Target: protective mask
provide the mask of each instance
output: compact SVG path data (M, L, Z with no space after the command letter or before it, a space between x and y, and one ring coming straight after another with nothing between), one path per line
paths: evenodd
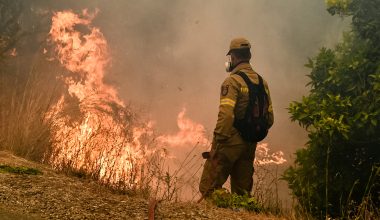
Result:
M226 72L231 72L233 69L231 58L232 57L228 56L228 61L226 62L225 63Z

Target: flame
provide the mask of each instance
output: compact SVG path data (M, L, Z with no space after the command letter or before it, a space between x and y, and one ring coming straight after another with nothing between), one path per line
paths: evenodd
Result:
M70 11L55 12L52 18L52 26L50 32L51 39L56 45L55 50L61 64L70 71L79 75L85 81L79 81L69 77L66 77L66 84L69 85L69 91L70 95L75 96L81 101L86 97L90 97L96 94L97 98L111 100L122 106L123 102L118 98L116 90L114 88L104 84L103 80L105 72L105 68L109 61L107 42L103 35L98 28L90 26L91 22L95 17L98 11L91 15L87 10L83 10L82 17ZM88 34L82 34L74 28L79 25L83 25L89 29L90 33Z
M148 158L156 153L164 158L167 154L158 151L165 146L177 147L201 145L206 146L210 145L204 126L187 118L185 108L178 114L177 121L179 131L174 134L158 136L154 142L153 122L140 123L134 119L134 115L119 97L117 91L111 86L104 83L104 79L110 60L109 51L106 39L99 28L91 26L92 21L98 12L91 13L84 9L81 14L76 14L72 11L68 10L53 13L52 24L49 34L49 40L53 46L57 61L69 71L60 77L65 86L66 90L56 103L46 114L46 119L51 121L51 135L53 150L47 159L56 169L63 169L67 168L93 175L101 181L110 184L118 184L123 183L132 188L140 180L136 173L141 173L143 165L149 163ZM265 164L280 164L285 162L282 151L270 155L266 144L259 144L257 150L258 159L254 163ZM79 32L77 27L81 27L86 33ZM48 53L44 48L43 54Z
M62 75L61 79L66 85L68 96L63 95L59 100L56 105L51 108L47 115L47 119L53 119L52 130L53 153L49 160L57 169L69 168L91 173L101 180L111 183L116 183L122 181L133 184L136 180L127 175L136 168L136 164L144 162L144 155L152 152L148 150L148 146L142 143L142 135L152 135L152 127L150 123L139 126L133 124L133 116L120 99L115 89L103 82L105 71L110 59L106 40L99 29L90 25L97 12L91 14L87 10L83 10L81 15L68 11L55 12L52 18L52 24L50 32L50 40L53 44L57 59L71 74ZM74 108L78 108L80 117L74 117L69 111ZM76 30L77 26L85 27L89 33L83 34ZM69 101L70 97L78 102Z
M256 152L256 157L254 163L258 165L264 165L273 164L277 164L277 165L285 163L287 161L284 157L284 153L282 151L278 151L271 154L269 152L270 150L268 146L268 143L260 143L257 145Z
M170 135L163 135L158 137L157 140L164 145L167 145L173 147L194 146L199 144L200 145L206 146L210 145L209 140L206 135L206 130L203 125L195 122L190 119L185 117L186 112L186 108L183 108L181 112L177 115L177 125L179 130L176 134Z

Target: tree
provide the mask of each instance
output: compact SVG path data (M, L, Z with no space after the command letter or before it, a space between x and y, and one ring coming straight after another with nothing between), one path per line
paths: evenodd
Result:
M292 120L305 127L308 133L309 140L305 148L296 152L295 164L285 171L284 176L302 208L318 218L326 215L348 217L361 211L364 205L369 209L379 207L380 187L380 73L380 0L327 0L328 11L333 15L337 14L352 18L352 30L344 34L343 41L333 49L322 48L317 56L309 60L307 67L311 68L310 81L311 90L309 95L303 98L301 102L296 101L290 104L289 110Z

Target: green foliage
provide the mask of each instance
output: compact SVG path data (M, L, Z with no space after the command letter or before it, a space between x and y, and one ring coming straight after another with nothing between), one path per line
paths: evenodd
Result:
M223 208L240 209L244 209L248 211L259 212L263 209L259 203L257 202L255 198L251 197L247 194L243 195L243 196L235 194L236 193L230 194L227 190L223 189L218 189L213 192L211 196L211 201L216 205L219 207Z
M328 8L327 10L332 14L338 14L345 15L349 14L349 7L352 3L352 0L325 0L326 4Z
M34 168L22 167L17 167L6 165L0 165L0 173L11 173L18 174L35 175L39 175L43 173L39 170Z
M317 217L321 217L326 215L347 217L347 208L353 204L360 205L365 197L375 204L379 205L380 179L379 175L372 176L372 170L380 165L380 21L380 0L333 0L327 1L328 11L333 14L352 15L352 31L344 34L343 41L333 49L322 48L317 56L310 60L306 66L311 69L310 78L311 91L309 95L303 98L301 102L296 101L290 104L289 110L292 120L296 121L309 132L309 140L306 147L296 152L295 166L290 167L284 174L284 178L288 183L301 207ZM368 190L368 183L372 184Z

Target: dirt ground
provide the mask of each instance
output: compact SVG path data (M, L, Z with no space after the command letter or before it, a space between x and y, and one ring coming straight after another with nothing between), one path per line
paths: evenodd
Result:
M36 163L14 156L8 152L0 151L0 165L23 166L31 168L36 168L44 173L41 175L25 175L0 172L0 220L39 219L148 219L148 201L143 198L117 194L92 180L65 175L57 172L48 166L42 164ZM216 219L220 220L257 219L279 219L279 218L256 214L243 211L235 211L228 209L220 209L206 202L197 203L168 203L162 202L157 204L155 214L155 219Z

